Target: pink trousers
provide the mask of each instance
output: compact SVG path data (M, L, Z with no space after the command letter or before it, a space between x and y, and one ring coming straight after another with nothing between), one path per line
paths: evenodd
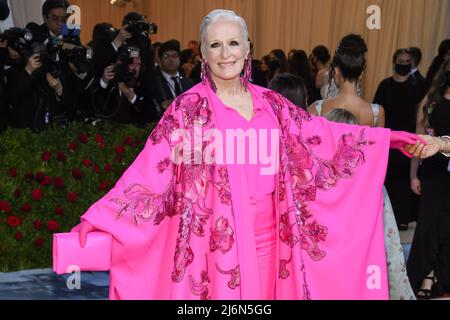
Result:
M269 194L256 200L252 199L251 203L254 208L254 214L255 237L258 263L259 269L261 289L261 295L263 300L275 300L276 262L276 231L275 212L273 194Z

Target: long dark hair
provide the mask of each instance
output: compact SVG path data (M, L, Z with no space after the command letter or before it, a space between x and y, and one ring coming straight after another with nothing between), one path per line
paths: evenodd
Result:
M289 65L289 72L296 75L300 76L305 80L308 85L313 85L315 82L312 71L306 52L302 50L298 50L296 51L295 51Z
M283 73L288 71L288 64L287 59L285 53L282 49L274 49L276 50L272 50L271 52L277 59L280 65L278 72L279 73Z
M439 47L438 54L433 60L432 64L430 66L426 77L427 83L427 88L430 88L432 84L433 80L439 69L439 68L445 60L450 50L450 39L445 39L447 40L442 41Z
M423 110L424 114L424 124L427 122L428 118L435 106L443 102L446 93L448 89L447 80L447 72L450 71L450 57L447 57L444 61L441 66L438 70L436 76L434 77L432 85L426 97L427 102L425 105Z
M292 74L286 73L282 73L276 75L269 83L268 88L272 90L277 92L285 97L291 102L297 106L306 110L308 106L307 101L308 96L306 84L304 80L300 76Z

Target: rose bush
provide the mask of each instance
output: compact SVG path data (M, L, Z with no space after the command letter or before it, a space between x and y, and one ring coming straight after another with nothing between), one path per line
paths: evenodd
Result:
M52 235L56 232L69 232L79 221L80 216L94 203L107 193L143 148L153 126L144 128L103 123L95 126L86 124L74 124L68 128L52 128L40 134L33 133L29 130L9 129L0 136L0 272L9 272L27 269L50 268L52 264Z

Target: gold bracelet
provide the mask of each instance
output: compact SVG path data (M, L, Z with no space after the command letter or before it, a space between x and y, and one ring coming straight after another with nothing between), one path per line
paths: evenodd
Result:
M441 153L445 156L450 157L450 136L442 136L444 137L440 137L440 138L444 143L443 147L441 151Z

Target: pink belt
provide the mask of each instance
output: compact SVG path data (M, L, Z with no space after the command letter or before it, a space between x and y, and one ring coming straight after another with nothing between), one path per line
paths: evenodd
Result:
M254 215L254 227L257 255L260 277L262 296L264 300L273 300L275 297L276 261L276 232L275 209L274 205L273 194L268 194L256 200L252 198L251 201L251 205L255 208Z

